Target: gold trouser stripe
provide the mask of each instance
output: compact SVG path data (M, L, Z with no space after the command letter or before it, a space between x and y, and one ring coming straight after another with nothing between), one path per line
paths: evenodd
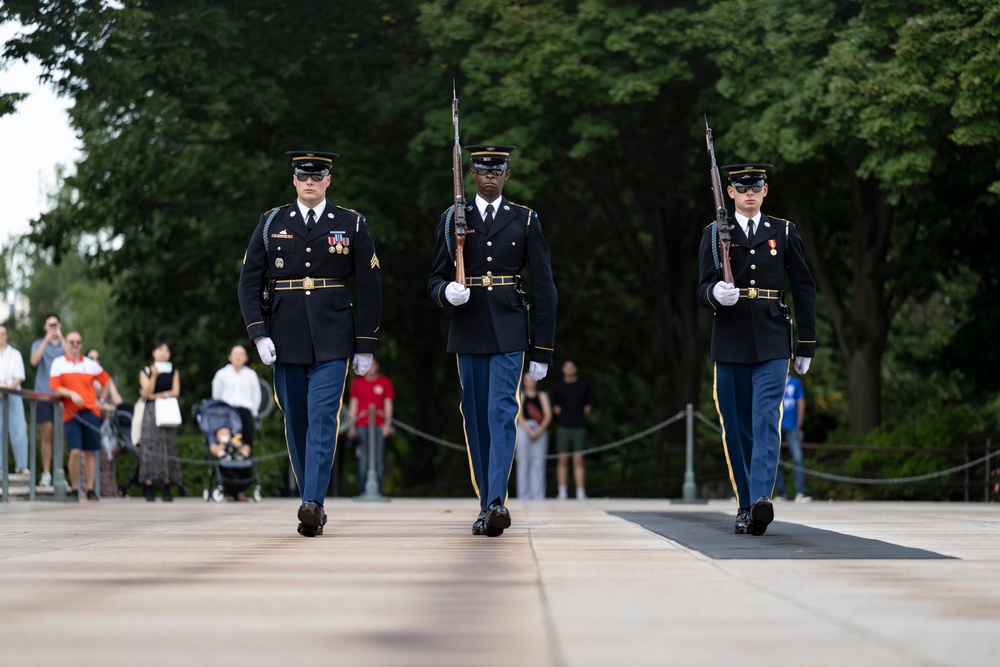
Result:
M480 491L476 479L471 453L471 448L467 428L467 423L462 405L462 396L464 396L464 386L462 382L462 377L459 360L459 356L456 352L456 371L457 369L460 385L460 395L459 408L463 423L463 435L465 439L471 480L478 500L481 500Z
M718 394L717 364L713 364L713 398L717 411L719 415L723 448L729 474L730 482L737 500L738 507L744 507L739 497L739 492L736 484L728 449L728 445L726 435L726 427L719 403Z

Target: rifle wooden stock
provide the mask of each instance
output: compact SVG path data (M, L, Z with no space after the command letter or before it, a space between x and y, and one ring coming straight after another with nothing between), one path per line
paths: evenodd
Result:
M734 280L729 255L731 240L730 232L732 227L729 223L728 215L723 194L721 179L714 151L714 144L711 131L706 117L706 142L711 161L710 175L713 194L716 222L718 232L719 256L724 283L734 284Z

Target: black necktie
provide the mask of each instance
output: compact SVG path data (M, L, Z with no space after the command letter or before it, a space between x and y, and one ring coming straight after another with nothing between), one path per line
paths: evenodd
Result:
M752 218L748 220L748 231L747 236L750 243L752 246L754 235L754 222Z
M315 225L316 224L315 213L313 209L309 209L306 224L307 232L311 232Z
M485 222L488 229L492 223L494 219L494 208L492 204L488 204L486 208L486 215Z

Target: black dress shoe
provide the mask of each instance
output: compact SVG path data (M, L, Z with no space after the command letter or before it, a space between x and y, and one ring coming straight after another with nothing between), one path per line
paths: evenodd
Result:
M298 525L297 532L301 535L308 537L314 537L323 534L323 526L313 527L300 522Z
M746 534L748 531L748 525L750 521L750 508L740 508L735 522L735 534Z
M774 515L773 505L768 497L765 496L760 498L754 503L750 509L750 521L748 525L748 532L752 535L759 536L765 533L768 525L773 521Z
M490 537L495 537L501 535L505 529L511 525L511 518L509 512L505 506L497 499L489 506L484 520L485 530L485 534Z
M472 526L472 535L486 535L485 521L486 511L481 511L477 519Z
M321 528L325 523L326 514L323 506L313 501L305 501L300 507L297 515L300 522L310 529L314 529Z

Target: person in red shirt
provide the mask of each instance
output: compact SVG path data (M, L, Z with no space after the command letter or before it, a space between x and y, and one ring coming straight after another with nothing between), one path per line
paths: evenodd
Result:
M390 379L378 373L379 367L378 361L373 359L370 369L364 376L354 378L351 383L349 404L350 424L347 435L353 440L360 434L360 441L357 450L359 465L359 493L381 495L384 473L384 440L391 431L394 395L393 385ZM369 464L369 453L373 444L369 441L369 408L373 404L375 408L375 420L374 439L377 489L366 489Z
M68 498L79 498L78 484L80 465L80 451L85 453L85 476L88 500L100 500L94 489L96 470L96 452L101 449L100 427L101 423L101 412L95 387L95 382L103 389L110 380L110 376L99 364L82 353L82 335L74 330L66 336L67 353L53 360L50 372L50 388L63 399L64 434L69 455L69 485Z

